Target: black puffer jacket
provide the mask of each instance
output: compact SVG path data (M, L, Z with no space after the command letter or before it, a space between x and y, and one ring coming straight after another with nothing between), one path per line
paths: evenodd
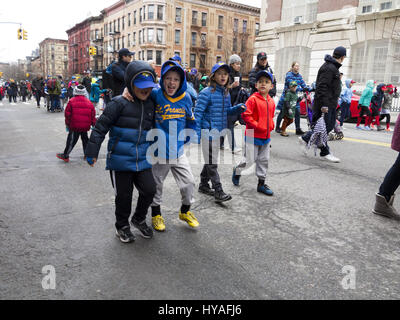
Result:
M135 61L130 63L126 71L125 79L125 83L130 93L134 98L134 102L131 102L120 96L113 98L111 102L107 104L106 108L103 113L97 121L85 151L85 156L97 159L101 145L104 140L107 133L110 132L109 137L107 163L107 170L124 171L132 171L136 172L151 168L150 164L146 158L146 152L151 143L146 140L146 135L154 126L155 107L150 97L145 101L142 101L134 96L131 84L139 74L145 71L150 72L156 80L156 76L150 65L143 61Z
M341 85L340 74L339 70L342 65L335 60L332 56L326 54L325 58L325 62L319 69L316 81L316 89L315 94L313 111L320 114L320 109L323 107L335 108L336 109L341 92L342 87Z
M119 62L113 64L112 67L113 87L113 97L115 97L122 94L125 87L125 72L127 68L128 64L128 63L124 62L121 60L117 61Z
M273 75L273 71L269 64L268 64L264 67L260 65L257 63L255 67L250 71L249 76L249 84L251 91L252 94L258 91L257 90L255 87L257 73L262 70L265 70ZM269 94L272 98L276 96L276 78L274 75L273 87L269 92Z

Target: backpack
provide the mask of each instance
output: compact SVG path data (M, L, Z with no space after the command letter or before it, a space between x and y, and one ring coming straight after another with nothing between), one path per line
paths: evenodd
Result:
M56 79L50 79L49 81L48 79L47 86L48 90L52 90L51 91L55 89L56 87Z

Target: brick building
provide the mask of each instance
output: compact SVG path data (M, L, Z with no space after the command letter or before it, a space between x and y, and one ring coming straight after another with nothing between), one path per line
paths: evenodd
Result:
M399 84L400 66L400 0L338 0L334 1L328 0L266 0L262 2L261 17L261 31L256 40L255 53L261 50L266 51L269 57L269 62L272 66L277 76L278 82L282 85L286 73L290 68L292 61L300 61L302 75L307 83L315 81L318 69L322 65L325 54L332 54L334 48L341 45L347 48L348 56L341 70L347 78L353 78L362 87L368 79L373 79L379 82L390 82Z
M88 48L90 41L87 32L92 33L92 45L96 45L101 48L100 57L105 67L115 58L115 52L124 47L129 49L135 53L135 59L142 60L152 60L156 61L158 72L162 63L174 55L179 54L187 68L196 68L203 72L209 72L214 64L220 60L227 60L231 54L238 53L244 60L242 71L245 75L252 67L253 48L256 35L259 29L259 21L260 9L253 7L229 1L213 0L187 0L183 1L161 0L121 0L109 7L102 10L95 27L86 20L67 31L69 38L70 46L79 46L71 51L70 59L73 63L69 70L81 72L77 65L86 65L90 62L85 55L84 47ZM79 48L80 33L82 36L82 47ZM102 25L100 30L100 19L102 19Z
M60 75L67 78L68 72L68 41L66 40L46 38L39 45L41 68L41 73L45 76L49 75L56 76Z

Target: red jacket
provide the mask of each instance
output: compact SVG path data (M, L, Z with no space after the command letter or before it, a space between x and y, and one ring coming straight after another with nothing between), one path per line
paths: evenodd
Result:
M263 139L270 139L270 132L274 130L274 122L273 120L275 112L275 103L273 99L268 95L266 100L260 93L256 92L247 100L246 105L247 109L242 115L243 120L246 122L246 136L251 137ZM254 136L252 132L248 130L254 130Z
M96 113L95 109L93 105L86 97L82 96L75 96L69 101L65 110L65 123L68 128L72 131L81 132L89 131L91 126L94 126L96 123Z

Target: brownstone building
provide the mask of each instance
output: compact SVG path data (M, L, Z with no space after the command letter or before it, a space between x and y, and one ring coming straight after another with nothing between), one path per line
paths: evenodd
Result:
M39 43L40 51L41 69L41 73L45 76L49 75L54 76L60 75L67 78L68 72L68 41L66 40L46 38L46 39Z

